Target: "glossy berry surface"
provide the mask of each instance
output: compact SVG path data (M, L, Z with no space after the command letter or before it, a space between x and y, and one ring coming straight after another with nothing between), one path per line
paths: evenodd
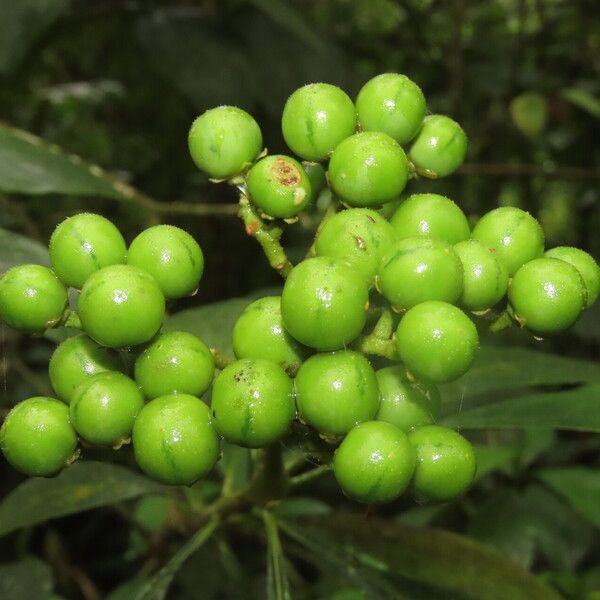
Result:
M385 73L377 76L368 81L360 90L356 102L356 107L359 121L363 131L377 131L385 133L393 138L400 144L405 144L415 136L419 129L425 115L426 104L424 95L418 85L404 75L395 73Z
M109 220L99 215L90 213L81 213L64 220L56 227L50 239L49 246L49 251L53 269L62 281L69 286L80 289L91 274L106 266L125 263L127 254L126 243L116 226Z
M396 333L396 343L400 357L410 372L422 379L436 383L441 383L453 381L465 373L473 362L478 345L478 334L475 326L466 314L451 304L438 301L428 301L417 305L407 311L400 321Z
M600 267L594 258L586 252L578 248L562 246L554 248L545 252L544 256L548 258L553 258L562 260L570 264L578 270L584 282L587 293L587 307L590 307L597 300L600 293Z
M450 245L439 240L420 237L404 238L395 243L383 257L378 271L377 287L396 310L407 309L427 300L439 300L452 303L456 301L461 294L463 281L463 269L460 260Z
M147 342L156 334L162 323L165 310L165 301L162 291L152 276L139 268L129 265L114 265L97 271L88 279L81 292L78 303L78 312L85 332L101 345L115 348L131 346Z
M390 422L407 433L416 428L431 424L436 421L440 411L441 401L440 393L435 385L428 382L409 379L403 366L391 366L380 369L376 373L380 394L380 404L376 416L376 420Z
M76 389L70 405L70 417L72 425L80 436L89 442L100 445L117 446L130 437L135 419L144 404L144 398L139 388L135 382L120 372L103 372L92 376L79 385Z
M210 471L218 460L220 451L219 440L211 421L210 409L198 398L184 394L164 396L154 399L144 406L136 419L133 430L133 444L136 461L142 470L151 477L163 483L173 485L190 485Z
M254 161L262 149L262 134L258 125L252 116L242 109L231 106L220 106L206 111L193 122L188 137L188 145L191 156L195 164L212 178L223 179L238 175Z
M241 359L227 366L216 379L213 387L211 407L215 428L226 440L241 446L257 448L272 443L284 435L290 426L295 414L293 382L279 366L272 362L262 359Z
M317 235L315 243L315 251L318 256L328 256L344 260L361 273L367 283L371 284L376 273L383 254L390 248L395 240L395 234L393 228L383 217L373 210L361 208L356 208L341 211L325 222Z
M359 207L379 206L396 198L402 191L406 185L408 177L408 163L402 147L390 136L379 132L362 132L347 138L336 147L329 162L329 182L334 192L348 205Z
M484 310L490 308L499 302L507 292L509 278L508 273L502 262L497 259L494 252L476 240L466 240L454 245L454 250L463 265L463 288L458 302L465 308L474 311Z
M307 84L293 92L287 100L283 110L282 119L282 132L286 143L295 154L306 160L319 161L326 159L340 142L355 132L356 124L356 115L353 102L343 90L336 86L324 83Z
M451 200L438 194L428 193L424 194L414 194L401 203L389 221L397 234L398 239L419 236L434 238L444 241L451 245L469 238L470 234L469 224L465 215L458 205Z
M303 363L296 377L296 402L301 419L324 435L337 436L346 434L357 424L374 418L379 406L379 392L376 375L368 360L361 354L351 351L339 351L331 353L316 354Z
M311 197L309 201L309 205L314 203L323 189L327 186L326 172L324 168L320 163L311 161L303 161L302 166L310 182L311 188Z
M146 397L150 399L169 394L182 393L199 397L207 390L213 379L215 367L214 359L208 347L197 337L187 332L179 331L174 331L161 334L139 355L135 362L135 379Z
M466 134L458 123L449 117L442 115L430 115L425 118L421 128L411 145L408 153L409 157L421 175L432 178L444 177L454 172L463 162L466 156L468 142Z
M33 397L19 403L8 414L0 430L0 447L8 462L17 470L27 475L48 477L56 474L73 458L77 444L77 436L69 421L69 410L67 406L56 399L45 397Z
M285 283L282 294L281 309L285 329L297 340L307 346L320 350L333 350L341 348L359 335L365 323L368 294L367 286L361 274L342 260L328 257L317 257L302 261L290 273Z
M41 333L45 330L54 326L59 322L67 305L67 290L52 270L42 266L25 264L11 268L0 279L0 318L8 325L16 329L32 333Z
M59 399L69 404L76 388L88 378L98 373L106 371L119 371L122 367L118 355L111 350L99 345L86 335L82 334L65 339L54 351L49 362L49 375L52 386Z
M475 226L472 233L473 238L489 248L493 249L497 258L502 262L508 271L509 276L513 276L520 266L533 259L541 256L544 251L544 233L538 221L528 213L519 208L506 206L494 209L483 216Z
M138 267L151 275L155 279L166 298L173 299L189 296L196 291L204 269L204 258L201 248L191 235L177 227L169 225L158 225L146 229L135 238L130 246L127 260L128 264Z
M248 192L254 204L271 217L282 218L292 217L301 212L311 199L312 192L309 178L301 164L293 158L282 155L271 155L262 159L251 168L246 179Z
M413 478L413 488L417 496L422 499L436 501L449 501L461 495L467 491L473 481L476 471L476 460L472 445L462 436L453 430L439 426L431 425L420 428L409 435L410 442L416 450L417 458L416 466Z
M236 358L260 358L268 360L277 364L286 371L296 372L309 350L298 342L285 330L281 313L281 296L270 296L256 300L246 307L234 325L232 336L232 344Z
M513 314L520 324L533 332L541 334L553 333L565 330L577 320L587 303L587 295L584 282L577 269L567 262L554 258L540 258L531 261L522 266L511 280L508 295Z
M381 421L369 421L356 426L345 438L335 453L334 462L334 473L337 481L346 495L359 502L368 503L382 503L389 502L399 497L405 490L409 484L415 468L416 454L405 433L393 424Z

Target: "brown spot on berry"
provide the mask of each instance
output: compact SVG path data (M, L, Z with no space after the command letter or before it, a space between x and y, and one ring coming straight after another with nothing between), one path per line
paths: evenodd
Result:
M301 180L301 175L296 166L284 159L278 159L274 161L272 168L272 174L276 181L281 185L292 187L297 186Z

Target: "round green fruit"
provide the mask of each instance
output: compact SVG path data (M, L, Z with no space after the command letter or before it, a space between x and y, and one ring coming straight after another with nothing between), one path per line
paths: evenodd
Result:
M251 168L246 179L248 192L254 204L271 217L280 218L287 218L295 216L304 209L311 199L312 193L310 180L301 164L293 158L282 155L271 155L262 159Z
M396 232L397 239L420 236L438 239L452 245L463 240L467 240L470 235L469 223L463 211L451 200L438 194L428 193L424 194L415 194L406 199L397 209L389 221Z
M281 312L281 296L272 296L258 299L246 307L236 322L232 334L232 343L235 356L239 359L246 358L259 358L268 360L277 364L286 371L295 373L309 351L295 340L284 328Z
M173 299L189 296L196 291L204 269L204 258L201 248L191 235L177 227L169 225L158 225L149 228L138 235L133 241L130 246L127 260L128 264L138 267L151 275L155 279L166 298Z
M340 351L332 353L317 354L309 358L300 368L296 377L296 402L301 419L323 434L329 436L339 436L348 433L356 424L374 419L379 406L379 390L375 373L367 359L361 354L351 351Z
M162 324L165 310L165 301L163 293L153 277L142 269L129 265L115 265L98 270L86 282L81 292L78 303L78 312L84 331L93 339L101 345L115 348L132 346L146 342L156 334Z
M199 397L207 390L213 379L215 367L214 359L208 347L197 337L181 330L161 334L140 354L135 363L135 379L146 397L150 399L171 394L181 393Z
M392 245L395 239L394 229L383 217L373 210L361 208L355 208L341 211L325 222L317 235L315 243L315 251L318 256L328 256L344 260L363 275L366 282L371 285L383 255Z
M334 459L334 474L340 486L346 495L359 502L371 504L391 502L400 496L408 486L415 468L416 454L405 433L393 424L381 421L369 421L358 425L350 431L337 450Z
M422 126L412 143L408 154L418 173L426 177L433 178L444 177L454 172L463 162L466 156L468 141L465 132L457 122L444 115L431 115L424 118Z
M407 376L405 368L401 366L390 366L377 371L376 374L380 392L380 404L375 420L390 422L407 433L416 428L431 424L435 422L439 414L441 406L441 397L437 388L433 383L411 379Z
M429 425L415 431L409 435L409 439L416 451L417 459L413 479L413 489L418 497L425 500L442 501L449 501L461 495L467 491L473 481L476 471L476 460L473 448L469 441L455 431L441 426Z
M218 460L220 451L218 437L212 424L210 411L206 404L197 398L186 394L164 396L154 399L144 406L136 418L133 430L133 444L136 461L142 470L151 477L163 483L173 485L190 485L210 471Z
M344 347L359 335L365 325L368 302L368 289L361 273L342 260L328 257L316 257L302 261L290 273L284 285L281 302L281 311L285 329L297 340L305 345L318 350L334 350Z
M404 238L395 243L382 258L377 279L377 288L388 300L396 310L408 309L422 302L430 300L439 300L453 303L460 297L463 284L463 269L460 260L449 244L439 240L420 237Z
M385 133L401 144L409 142L417 133L425 115L426 103L425 98L420 88L410 79L405 75L394 73L385 73L377 76L368 81L360 90L356 102L356 107L359 121L363 131L376 131Z
M557 258L538 258L527 263L520 268L510 282L508 295L513 315L521 325L538 334L547 334L562 331L568 328L577 320L587 303L587 294L585 284L578 270L570 264Z
M137 384L131 379L119 372L100 372L88 378L75 389L70 405L70 417L72 425L82 438L93 444L112 446L118 446L130 438L135 419L144 404L144 398Z
M327 185L327 180L325 168L320 163L311 161L303 161L302 166L310 182L311 188L311 197L308 205L314 204L322 191Z
M46 397L33 397L19 403L8 414L0 430L0 447L7 460L14 468L27 475L48 477L56 474L74 458L77 445L77 436L69 420L69 409L65 404L55 399Z
M81 213L64 220L56 227L50 239L49 246L50 257L53 269L62 281L69 286L80 289L91 274L106 266L125 263L127 255L126 243L116 226L109 220L99 215L90 213Z
M478 334L475 326L466 314L451 304L438 301L428 301L417 305L407 311L399 323L396 333L396 344L400 357L410 372L422 379L436 383L443 383L453 381L465 373L473 362L478 345Z
M212 178L225 179L238 175L248 167L257 157L262 149L262 136L259 126L252 116L242 109L231 106L220 106L206 111L194 121L189 132L188 141L189 150L194 163Z
M463 265L463 287L459 302L464 308L474 311L481 311L490 308L499 302L507 292L509 278L508 273L502 262L497 259L494 252L476 240L466 240L454 245L454 250Z
M379 206L396 198L402 191L406 185L408 177L408 163L402 147L392 138L385 133L375 132L362 132L347 138L334 149L329 165L329 181L332 189L347 205L360 207Z
M295 415L293 382L277 364L263 359L241 359L227 366L216 379L213 388L211 405L215 428L227 441L245 447L258 448L269 444L279 439L287 432Z
M319 161L326 159L338 144L343 140L354 133L356 128L356 114L353 102L342 89L336 86L324 83L316 83L306 85L298 89L290 95L285 104L282 117L282 132L286 143L295 154L306 160Z
M511 277L516 273L520 266L533 259L542 256L544 249L544 233L538 221L528 213L519 208L506 206L494 209L483 216L473 229L472 237L494 251L497 258L503 263Z
M69 404L77 387L90 377L98 373L108 371L117 371L121 369L122 365L116 353L109 349L100 346L86 335L82 334L68 338L64 341L54 350L49 363L49 375L52 386L59 399Z
M42 266L25 264L16 266L8 270L0 279L0 318L8 325L16 329L31 333L41 333L47 329L56 326L60 321L67 306L67 290L52 270Z
M597 299L600 293L600 267L594 258L586 252L578 248L570 247L557 247L545 252L544 256L548 258L553 258L562 260L570 264L578 270L585 284L587 295L587 307L590 307Z

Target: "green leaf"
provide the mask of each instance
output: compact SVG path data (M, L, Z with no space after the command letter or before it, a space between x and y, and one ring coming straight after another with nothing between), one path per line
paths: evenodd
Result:
M101 176L98 167L86 163L77 157L65 154L58 147L48 144L39 138L23 131L0 124L0 191L8 193L16 193L36 195L53 193L121 199L124 195L118 190L118 185Z
M0 74L5 75L14 72L26 56L32 46L40 37L70 6L70 0L0 0Z
M283 554L277 523L272 514L268 511L264 510L262 514L266 532L268 548L267 557L267 600L291 600L291 595L287 578L285 571L285 558Z
M5 535L20 528L39 524L51 519L134 498L148 493L159 493L163 488L150 480L127 469L113 464L90 461L81 461L66 469L58 476L50 479L32 478L24 482L6 496L0 505L0 535Z
M562 91L561 96L579 108L587 112L597 119L600 119L600 99L599 99L591 93L581 88L576 88L567 88Z
M49 567L43 562L35 558L31 557L20 561L0 564L0 597L4 600L24 600L45 599L50 597L53 586L52 573Z
M477 462L477 471L475 476L475 480L479 480L491 473L498 470L505 472L511 472L513 470L513 465L518 455L518 451L516 447L512 446L491 445L487 446L481 445L473 445Z
M566 498L577 512L600 529L600 470L582 467L573 467L571 468L545 469L537 472L536 476L557 493Z
M38 264L49 266L50 262L47 248L38 242L22 235L0 228L0 274L4 273L8 269L16 265L27 263Z
M501 428L541 428L600 432L600 412L598 408L598 399L600 395L600 383L561 392L531 394L478 407L445 417L442 422L447 426L468 429Z

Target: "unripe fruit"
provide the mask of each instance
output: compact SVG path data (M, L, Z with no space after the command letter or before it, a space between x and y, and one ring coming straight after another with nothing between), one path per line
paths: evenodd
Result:
M321 192L327 185L326 171L321 163L310 161L303 161L302 166L310 182L311 188L311 197L309 201L309 206L315 203Z
M8 325L16 329L31 333L39 333L58 324L67 305L67 290L52 270L42 266L25 264L16 266L8 270L0 280L0 318Z
M90 213L81 213L64 220L56 227L50 239L49 246L49 251L53 269L62 281L69 286L80 289L91 274L106 266L125 263L127 254L127 249L123 237L115 225L107 219L99 215Z

